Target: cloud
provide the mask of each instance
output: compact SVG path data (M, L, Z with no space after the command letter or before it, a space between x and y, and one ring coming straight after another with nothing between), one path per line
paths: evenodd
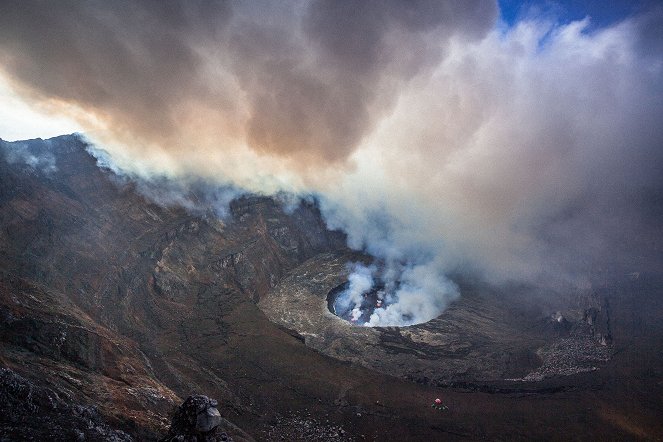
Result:
M255 171L237 172L237 165L266 155L271 159L255 166L264 175L273 174L274 162L299 172L342 164L395 100L399 87L440 60L448 39L455 35L477 38L488 30L496 16L496 4L471 1L460 7L453 2L419 0L410 2L288 1L275 3L263 2L195 1L182 3L153 1L83 2L64 1L45 7L41 1L7 2L0 18L0 57L5 74L36 99L45 97L79 108L76 116L87 129L88 135L109 145L110 150L132 149L131 155L152 163L161 155L160 167L176 172L212 173L220 169L241 179Z
M363 142L355 155L357 170L345 176L342 185L328 189L323 207L331 226L348 230L350 243L386 260L428 256L450 271L469 266L495 280L573 280L610 261L627 261L638 254L638 237L656 238L656 222L647 215L661 189L663 127L657 123L663 114L663 98L661 78L662 52L640 51L642 17L589 33L586 20L561 26L545 21L529 20L504 33L496 29L479 42L457 40L427 81L402 89L397 106Z
M72 120L61 116L52 115L48 108L48 103L36 108L30 105L12 90L10 86L0 77L0 101L2 105L0 109L0 136L7 141L25 140L38 137L45 138L80 131L81 127Z
M329 226L346 230L350 246L371 252L388 273L386 281L400 281L405 316L441 310L457 294L443 274L473 271L495 282L518 280L546 285L586 283L587 275L609 262L630 267L644 244L659 241L663 144L663 47L660 29L663 8L653 5L643 12L607 27L590 27L589 18L564 24L529 14L510 28L498 22L496 2L394 1L185 2L58 2L52 5L30 0L5 4L0 19L0 56L3 74L27 100L48 101L85 126L87 135L108 150L117 166L145 177L190 176L260 192L292 191L317 194Z

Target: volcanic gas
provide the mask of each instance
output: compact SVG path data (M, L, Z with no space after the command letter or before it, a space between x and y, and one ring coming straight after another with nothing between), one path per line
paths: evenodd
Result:
M332 289L327 296L327 302L329 311L335 315L355 325L370 326L370 320L375 311L381 309L386 309L390 302L391 297L387 295L384 285L378 285L372 286L367 290L360 293L353 293L350 282L348 281ZM404 317L402 322L408 322L411 318Z

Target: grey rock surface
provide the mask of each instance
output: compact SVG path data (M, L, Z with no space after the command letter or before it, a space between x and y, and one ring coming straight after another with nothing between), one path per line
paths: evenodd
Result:
M218 402L203 395L192 395L187 398L182 405L178 407L173 417L170 429L167 436L161 440L164 442L189 441L219 442L233 441L234 439L228 434L230 423L221 417L221 415L217 408Z

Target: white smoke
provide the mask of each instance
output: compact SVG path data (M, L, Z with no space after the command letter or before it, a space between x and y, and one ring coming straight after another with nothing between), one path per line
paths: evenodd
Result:
M385 291L386 301L383 307L375 309L366 324L368 326L399 326L416 324L426 322L439 316L451 301L459 297L459 291L456 285L442 274L438 266L430 263L406 267L401 271L397 281L385 281L386 286L398 284L398 288L393 292Z
M458 287L440 272L439 267L432 263L413 265L402 265L391 263L381 270L375 265L367 266L355 262L348 278L348 287L336 297L335 305L340 312L350 311L350 321L357 322L361 317L371 313L366 322L357 325L374 326L405 326L429 321L440 315L451 301L459 296ZM375 305L366 301L365 297L369 292L377 290Z
M107 151L92 144L85 137L81 137L83 141L88 143L85 150L97 160L98 167L113 172L115 180L120 180L123 184L129 181L135 183L137 192L151 201L163 207L181 207L194 214L203 216L210 214L225 220L230 216L229 209L231 201L247 193L247 192L229 183L206 180L196 177L184 177L174 178L162 175L146 174L140 174L133 170L128 170L119 165ZM290 197L287 204L293 204Z
M384 262L403 263L404 270L384 279L401 282L396 302L374 312L369 325L406 324L401 318L432 319L459 293L443 275L455 271L480 272L492 282L523 281L549 288L584 284L588 273L611 260L629 263L639 253L631 238L652 237L638 218L648 206L648 195L660 195L661 167L663 64L660 41L643 42L640 38L642 18L627 20L604 29L588 31L589 18L563 25L531 18L506 31L496 29L479 42L455 40L446 58L429 77L420 79L402 91L395 109L352 156L357 168L343 177L341 183L327 189L321 202L329 227L347 231L349 246L366 251Z
M373 275L377 269L373 266L369 267L357 263L352 266L352 271L348 279L348 288L338 295L335 301L337 311L351 311L351 319L356 322L362 314L361 307L363 300L363 295L373 287L374 282Z
M0 139L0 150L3 154L8 164L22 164L27 166L32 169L38 170L47 174L57 171L56 160L52 152L48 151L48 146L51 144L49 140L39 140L40 147L39 152L34 151L31 147L29 142L21 142L5 143Z

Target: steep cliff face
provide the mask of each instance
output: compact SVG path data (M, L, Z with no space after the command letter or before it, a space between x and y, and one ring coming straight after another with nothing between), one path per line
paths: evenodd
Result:
M346 248L344 234L327 230L315 203L303 203L286 211L275 199L248 194L231 201L227 217L220 219L202 206L192 210L154 203L135 182L100 168L77 136L13 143L0 142L0 365L9 396L0 405L0 438L67 438L153 440L166 435L173 411L190 395L202 394L218 400L217 411L228 422L228 437L238 440L264 439L309 440L429 440L433 438L547 438L547 428L564 428L560 437L618 438L661 434L661 409L650 400L661 392L660 318L663 314L658 273L620 276L546 314L533 303L517 305L519 297L472 281L463 284L463 297L439 318L427 324L401 329L369 329L353 327L328 312L325 296L347 277L345 263L369 258ZM615 358L581 359L588 349L612 348ZM430 399L442 395L452 411L444 414L430 409ZM628 398L615 406L610 397ZM632 362L645 353L648 357L644 363ZM636 384L622 382L636 377Z

